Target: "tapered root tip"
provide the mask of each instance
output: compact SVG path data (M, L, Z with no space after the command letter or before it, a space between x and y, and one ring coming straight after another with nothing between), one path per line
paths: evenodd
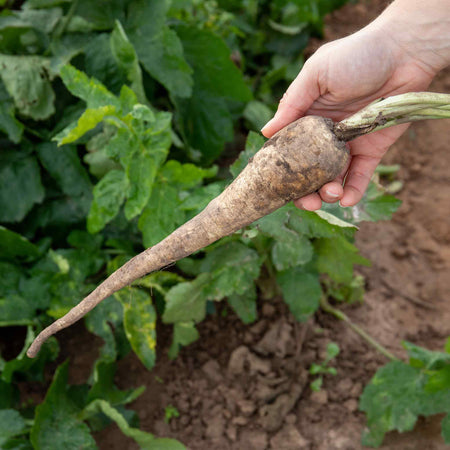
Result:
M50 326L43 330L34 340L30 346L26 353L29 358L35 358L39 352L42 346L48 338L54 334L56 332L53 332L52 326Z
M41 347L43 342L39 340L39 335L33 342L27 351L27 353L26 353L29 358L35 358L40 350Z

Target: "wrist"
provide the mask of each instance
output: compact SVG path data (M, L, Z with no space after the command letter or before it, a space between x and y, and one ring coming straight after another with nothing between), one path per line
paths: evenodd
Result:
M438 72L450 64L450 0L430 0L426 2L419 0L396 0L372 23L368 27L374 29L386 40L390 40L392 46L396 51L398 61L413 62L421 66L434 76Z

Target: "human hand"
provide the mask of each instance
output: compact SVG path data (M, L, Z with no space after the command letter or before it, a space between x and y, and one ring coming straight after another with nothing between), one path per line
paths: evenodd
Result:
M267 123L262 132L266 137L270 137L276 132L293 121L305 115L316 115L328 117L335 121L339 121L353 114L375 99L408 92L425 90L436 73L435 69L397 44L389 32L375 23L350 36L324 45L305 63L300 73L290 86L281 100L277 111L273 119ZM401 125L357 138L348 144L350 149L351 159L348 167L339 177L323 186L318 192L296 200L295 205L301 209L314 210L321 208L322 201L330 203L340 201L341 206L352 206L360 201L375 169L384 154L406 129L408 125Z

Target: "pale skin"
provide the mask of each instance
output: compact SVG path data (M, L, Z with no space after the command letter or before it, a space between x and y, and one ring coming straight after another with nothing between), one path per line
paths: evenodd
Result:
M353 35L326 44L307 60L299 74L284 94L274 118L260 131L268 138L288 124L305 115L321 115L339 121L349 116L377 98L409 92L425 90L438 72L450 64L450 0L396 0L373 22ZM297 207L308 210L318 210L324 201L330 203L340 202L341 206L353 206L361 200L373 173L384 154L406 129L408 125L401 125L358 138L348 143L352 157L348 166L338 178L326 184L317 192L293 201Z

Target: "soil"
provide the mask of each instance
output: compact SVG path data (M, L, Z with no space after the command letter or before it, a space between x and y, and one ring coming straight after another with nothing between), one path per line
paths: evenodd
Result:
M181 351L175 362L166 357L170 341L170 330L159 325L158 363L151 373L131 354L119 362L116 383L121 389L145 385L147 391L129 407L137 412L142 429L163 436L176 438L193 450L266 450L359 450L366 417L358 409L358 399L364 387L379 367L388 361L370 347L343 323L322 312L305 324L296 323L280 298L260 302L259 321L249 326L244 325L223 305L203 323L199 325L200 340ZM406 356L400 341L407 340L433 350L441 350L450 331L450 223L449 219L450 177L449 125L447 121L431 121L415 124L392 148L382 163L402 165L398 177L405 184L398 196L404 201L391 222L362 223L357 235L357 244L363 255L372 261L372 267L358 269L367 281L364 304L342 306L344 312L398 357ZM440 435L440 416L420 420L413 431L400 434L393 432L388 434L381 448L387 450L441 450L447 449ZM382 11L388 1L371 0L345 6L327 19L325 38L329 40L342 37L362 27ZM70 372L71 383L85 382L98 352L98 343L81 327L64 335L64 354L82 355L73 357ZM313 378L307 373L311 363L323 360L326 346L330 341L337 342L341 350L335 361L337 376L325 376L321 392L312 392L309 385ZM137 445L121 433L114 424L95 435L101 450L138 449ZM450 70L445 70L434 80L431 90L450 93ZM168 424L164 422L165 408L171 404L181 413ZM321 43L314 41L311 51Z

